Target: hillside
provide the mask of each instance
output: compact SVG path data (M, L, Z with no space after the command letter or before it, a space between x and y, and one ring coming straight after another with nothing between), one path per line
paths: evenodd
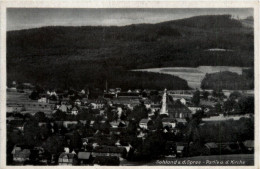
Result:
M91 85L104 86L101 76L107 79L114 79L116 74L123 75L122 80L134 75L137 72L125 73L125 71L132 69L179 66L186 67L194 67L202 65L223 66L253 66L253 29L248 27L244 27L241 22L233 19L227 15L220 15L216 16L201 16L155 24L142 24L119 27L114 26L110 27L93 26L75 27L47 27L16 31L11 31L7 33L7 60L8 82L13 80L24 81L28 81L41 84L52 84L52 86L64 86L65 80L68 85L77 86L82 86L83 82ZM223 52L206 51L212 48L221 48L230 50ZM168 83L175 89L187 88L187 85L179 86L174 87L171 80ZM173 77L174 84L182 84L181 79ZM140 84L145 76L138 78ZM150 77L152 85L156 78ZM148 76L154 73L144 73Z

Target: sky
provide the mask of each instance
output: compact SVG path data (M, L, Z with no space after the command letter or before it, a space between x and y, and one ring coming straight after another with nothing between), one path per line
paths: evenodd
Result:
M214 15L229 14L237 18L243 19L249 16L253 16L253 9L247 8L195 8L182 8L184 9L176 8L170 8L165 9L159 8L155 8L151 9L147 8L143 9L139 8L116 9L108 8L64 8L7 8L7 31L13 30L17 30L49 26L122 26L134 24L145 23L157 23L166 21L179 19L186 18L194 16L203 15Z

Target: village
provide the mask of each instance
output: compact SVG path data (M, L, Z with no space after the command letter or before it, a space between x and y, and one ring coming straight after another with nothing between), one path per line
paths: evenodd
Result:
M119 86L118 88L92 89L86 88L78 91L73 89L63 90L41 88L30 83L18 83L14 81L11 86L7 86L7 105L6 109L7 137L7 164L12 165L132 165L136 163L143 163L153 160L167 158L179 159L194 156L203 156L233 154L254 154L254 130L252 126L254 122L254 96L253 91L209 90L168 90L134 89L122 90ZM222 127L223 133L214 133L217 127ZM236 126L236 131L232 130L232 126Z

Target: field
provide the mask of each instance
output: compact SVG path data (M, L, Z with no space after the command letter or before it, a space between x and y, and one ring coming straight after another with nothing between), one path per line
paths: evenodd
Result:
M230 155L224 155L204 156L199 156L183 158L167 157L161 158L163 159L156 160L149 162L132 162L122 161L120 165L131 166L141 165L146 166L196 166L245 166L254 165L254 154L234 154ZM220 164L222 162L225 164Z
M27 102L31 101L29 99L29 94L25 93L13 92L7 92L7 103L18 103L23 102Z
M240 75L242 74L243 67L223 66L199 66L199 67L192 68L194 67L169 67L159 68L141 69L137 69L132 71L141 71L152 72L156 72L164 74L168 74L180 77L180 78L185 79L188 83L189 87L193 88L194 89L198 88L199 90L201 82L206 74L207 73L214 73L222 71L228 71L236 73Z

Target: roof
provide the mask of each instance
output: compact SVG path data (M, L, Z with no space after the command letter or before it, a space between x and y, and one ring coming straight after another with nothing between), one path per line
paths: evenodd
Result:
M179 123L187 123L186 119L176 118L176 121Z
M78 155L78 159L85 159L86 160L90 158L91 153L89 152L79 152Z
M186 146L177 146L176 150L177 148L177 151L183 151L185 147Z
M210 143L206 143L205 146L208 148L218 148L218 145L217 144L213 142L208 142Z
M130 104L140 104L141 103L139 99L131 99L130 102Z
M72 159L76 156L75 155L74 153L66 153L64 152L60 154L59 158L64 158L65 157L69 159Z
M107 100L103 98L99 97L95 102L95 103L102 104L106 104L107 102Z
M250 147L248 148L253 147L254 147L254 140L247 140L243 142L243 143L245 147Z
M141 119L140 123L148 123L149 119Z
M138 93L132 93L120 92L122 93L118 93L117 96L120 97L139 97L140 94Z
M173 118L164 118L163 117L162 122L175 122L175 119Z
M114 126L118 126L120 122L118 121L114 121L109 123L111 124L109 125Z
M14 156L24 158L29 158L29 157L31 153L32 152L28 149L24 149L22 150L18 148L14 149L12 153L13 153Z
M77 107L73 107L72 111L77 111L79 109Z
M67 98L62 98L62 101L69 101L71 99Z
M88 101L88 98L83 98L80 100L84 101Z

